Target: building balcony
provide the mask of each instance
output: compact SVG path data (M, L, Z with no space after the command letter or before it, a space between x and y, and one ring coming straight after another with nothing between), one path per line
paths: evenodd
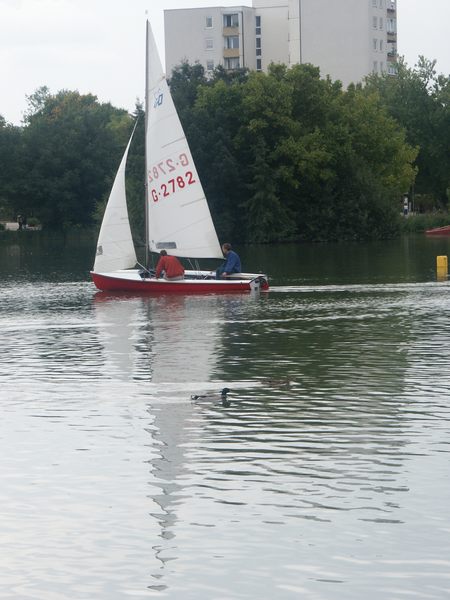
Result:
M239 58L240 54L240 49L238 48L224 48L223 53L224 58Z
M241 64L240 59L239 57L233 57L229 58L224 58L224 66L225 70L230 71L236 70L241 68Z
M239 35L239 27L224 27L223 30L223 35L226 36L234 36Z

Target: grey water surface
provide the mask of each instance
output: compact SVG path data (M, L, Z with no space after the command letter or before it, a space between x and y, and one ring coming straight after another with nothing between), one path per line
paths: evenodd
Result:
M239 248L246 270L266 269L271 277L270 293L215 296L115 296L97 292L89 280L93 248L92 240L46 236L40 232L0 237L0 515L0 598L15 600L112 600L157 598L175 600L305 599L309 600L450 599L450 283L435 280L435 255L450 254L450 240L418 236L382 243ZM191 395L217 394L224 387L231 388L229 407L216 397L191 399Z

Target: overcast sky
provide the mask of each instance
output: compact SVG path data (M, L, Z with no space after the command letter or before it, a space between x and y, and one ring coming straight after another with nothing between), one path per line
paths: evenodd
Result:
M144 99L144 55L146 10L153 28L164 65L163 10L190 7L251 5L251 1L177 0L0 0L0 114L9 122L20 124L26 105L26 97L45 84L53 94L62 89L77 90L81 93L94 93L102 103L109 101L115 106L133 111L136 98ZM398 0L398 50L412 67L420 54L437 61L438 71L450 75L450 0Z

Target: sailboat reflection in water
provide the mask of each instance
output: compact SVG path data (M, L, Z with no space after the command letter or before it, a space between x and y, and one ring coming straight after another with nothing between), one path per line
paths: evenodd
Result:
M172 548L176 522L186 478L188 459L185 454L186 448L198 446L198 432L203 430L204 414L208 407L195 405L191 400L191 395L199 390L220 390L224 383L211 381L222 351L222 330L227 305L232 298L220 296L171 295L120 297L100 292L94 298L94 309L103 359L102 370L108 380L114 383L108 387L119 389L127 400L127 406L138 405L145 399L149 417L143 426L152 438L148 446L148 462L150 466L149 493L146 500L153 520L149 525L156 537L151 542L154 552L153 576L158 580L157 590ZM241 300L252 301L252 296L240 296Z

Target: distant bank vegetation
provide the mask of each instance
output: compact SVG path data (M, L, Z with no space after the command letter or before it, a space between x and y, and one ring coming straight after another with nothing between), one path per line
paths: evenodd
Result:
M364 84L343 89L340 83L320 78L319 70L311 65L271 65L268 74L244 71L229 73L220 68L208 79L200 65L183 63L173 71L170 80L171 89L200 174L220 238L240 242L270 242L294 240L325 241L348 239L383 239L401 232L404 194L408 193L414 212L447 211L450 182L450 78L437 74L435 63L421 58L413 69L400 60L397 76L370 76ZM64 90L52 95L44 86L28 98L28 110L22 126L13 126L0 117L0 220L11 220L20 214L37 219L45 228L85 228L97 224L135 118L140 119L128 160L127 187L132 223L143 236L144 184L144 109L138 101L134 116L109 104L101 104L94 95Z

